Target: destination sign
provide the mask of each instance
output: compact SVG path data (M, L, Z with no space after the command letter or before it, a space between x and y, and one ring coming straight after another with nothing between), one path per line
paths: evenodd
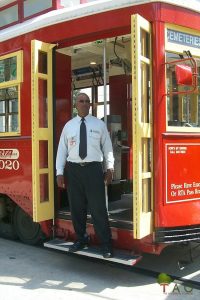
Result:
M168 42L169 42L177 44L185 45L191 47L197 48L200 49L200 36L190 34L182 32L169 29L167 29L167 38Z

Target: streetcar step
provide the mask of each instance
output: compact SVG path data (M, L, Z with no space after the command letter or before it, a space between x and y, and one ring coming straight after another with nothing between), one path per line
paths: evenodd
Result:
M76 252L73 254L81 255L98 259L105 260L125 265L133 266L134 265L141 260L142 256L138 255L130 255L128 251L114 249L114 257L110 258L105 258L102 256L100 248L90 246L86 249L84 249ZM72 244L72 242L62 240L58 239L54 239L44 243L44 247L50 248L67 252L69 251L69 248Z

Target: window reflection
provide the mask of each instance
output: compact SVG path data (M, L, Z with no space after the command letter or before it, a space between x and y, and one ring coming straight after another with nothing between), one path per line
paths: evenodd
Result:
M18 88L19 87L15 86L14 87L4 88L5 89L0 89L0 132L15 132L19 131L18 116Z
M187 127L200 127L200 97L199 93L186 93L191 91L191 86L181 85L177 85L174 64L171 65L167 65L167 92L180 92L180 94L172 94L167 97L167 116L168 126ZM181 59L179 55L171 52L166 52L166 62L170 62ZM198 68L198 74L200 71L200 62L197 60ZM188 64L188 62L184 62L184 64Z
M0 83L5 82L12 80L16 80L17 72L17 56L1 60L0 61Z
M3 27L18 21L19 17L18 12L18 5L13 5L13 6L6 8L0 11L0 27Z
M25 18L35 14L43 11L52 7L52 0L47 0L43 1L39 0L24 0L24 16Z

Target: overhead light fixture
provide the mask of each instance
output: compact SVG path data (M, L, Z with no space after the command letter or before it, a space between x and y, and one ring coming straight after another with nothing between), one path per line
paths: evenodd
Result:
M95 61L91 61L90 64L91 65L96 65L96 62Z

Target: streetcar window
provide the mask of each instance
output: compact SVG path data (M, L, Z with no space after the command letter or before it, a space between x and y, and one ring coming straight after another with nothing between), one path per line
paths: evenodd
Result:
M8 8L4 9L1 11L0 12L0 27L2 27L6 26L10 24L12 24L18 21L18 5L13 5L15 6L12 6Z
M16 80L16 69L17 61L16 56L14 57L9 58L1 60L0 61L0 83L7 81L14 80Z
M96 105L96 116L101 119L102 118L104 117L104 87L102 86L98 86L98 90L96 91L98 91L97 95L98 95L97 101L98 103ZM110 93L109 90L109 85L106 85L106 95L107 103L106 101L107 105L107 113L109 116L110 112L110 108L109 93Z
M0 132L16 132L19 130L18 115L18 88L19 87L16 86L7 88L3 89L0 89Z
M22 51L18 51L18 52L0 57L0 136L8 135L12 135L19 134L20 130L19 113L19 102L20 88L20 84L22 80Z
M50 8L52 7L52 0L47 0L43 1L39 0L24 0L24 16L25 18L33 15Z
M199 93L190 93L191 89L191 86L185 85L177 85L175 73L175 67L173 64L169 64L166 71L167 81L167 92L173 92L167 96L167 123L170 131L170 127L184 127L184 130L191 131L196 129L200 127L200 97ZM167 51L166 56L166 62L170 62L182 59L181 58L181 55ZM197 59L198 69L198 74L200 70L200 63ZM189 64L184 62L183 64Z
M79 90L75 90L78 92L82 92L85 93L90 97L91 103L90 109L89 113L96 116L97 118L102 119L104 116L104 86L102 85L98 86L95 86L87 88L83 88ZM109 85L106 85L106 96L107 102L106 100L107 106L107 113L108 115L110 114L110 110L109 91ZM92 95L96 95L93 97L92 99Z

